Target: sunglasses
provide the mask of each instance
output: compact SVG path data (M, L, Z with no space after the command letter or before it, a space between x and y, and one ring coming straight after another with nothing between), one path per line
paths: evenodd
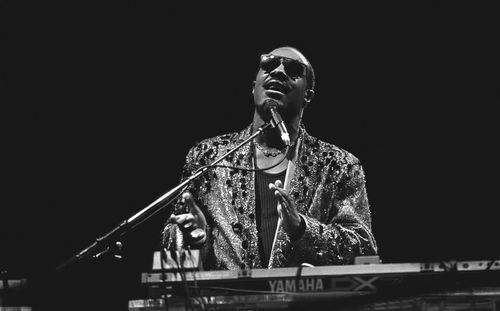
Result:
M292 79L296 79L304 77L307 69L306 65L294 59L289 58L270 54L262 54L260 61L260 68L266 72L270 72L274 70L282 64L284 68L285 73Z

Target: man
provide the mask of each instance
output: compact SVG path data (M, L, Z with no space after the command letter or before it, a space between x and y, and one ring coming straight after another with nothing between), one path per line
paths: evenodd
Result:
M196 179L177 203L175 212L168 220L163 233L163 244L166 250L175 250L183 247L200 248L204 270L271 268L304 264L319 265L352 264L355 256L377 254L376 242L371 231L371 216L368 202L363 169L358 159L348 152L309 135L301 122L304 110L313 99L315 79L314 70L302 53L293 47L284 46L262 56L252 91L255 107L253 122L244 130L203 140L188 151L182 179L189 177L200 167L211 163L242 142L272 120L276 121L271 112L275 111L283 119L286 132L280 131L279 126L269 126L250 143L244 145L222 161L219 166L208 169L202 176Z

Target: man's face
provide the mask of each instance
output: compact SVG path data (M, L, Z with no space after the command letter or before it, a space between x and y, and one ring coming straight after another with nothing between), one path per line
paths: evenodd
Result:
M269 99L273 99L277 104L280 112L285 120L289 120L298 115L304 103L305 92L308 88L305 73L306 75L304 64L307 62L300 53L293 49L287 48L279 48L263 56L257 73L253 90L254 101L256 106L257 111L261 116L263 120L268 120L270 115L265 103Z

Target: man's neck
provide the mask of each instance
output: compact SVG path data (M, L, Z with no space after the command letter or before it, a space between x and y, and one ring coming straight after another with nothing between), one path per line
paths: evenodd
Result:
M281 134L278 128L267 127L263 133L255 138L259 145L266 148L281 150L286 147L281 138ZM290 137L290 140L292 144L296 141L299 133L300 123L300 117L297 117L289 122L285 123L286 128ZM253 126L253 131L255 131L266 123L256 112L254 117Z
M286 126L290 136L291 145L287 151L286 146L281 139L280 133L278 128L273 128L269 127L265 129L263 133L255 138L253 143L254 145L254 159L256 168L263 168L278 165L265 172L272 173L277 173L281 172L287 168L288 162L294 159L297 140L299 133L299 122L297 119L296 126ZM254 131L258 128L265 124L260 118L260 123L254 121Z

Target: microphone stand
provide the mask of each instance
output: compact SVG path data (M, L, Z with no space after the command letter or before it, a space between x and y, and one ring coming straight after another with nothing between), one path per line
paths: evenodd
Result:
M264 129L270 126L274 127L273 123L266 123L248 138L213 162L210 165L202 167L199 171L195 171L191 176L164 194L137 213L122 222L116 227L104 235L96 239L92 244L75 255L68 260L57 267L55 271L60 271L77 262L81 261L90 256L97 258L104 253L110 251L111 247L111 242L115 241L116 244L121 243L116 240L126 234L131 230L170 204L181 190L200 176L211 167L215 165L262 133Z

